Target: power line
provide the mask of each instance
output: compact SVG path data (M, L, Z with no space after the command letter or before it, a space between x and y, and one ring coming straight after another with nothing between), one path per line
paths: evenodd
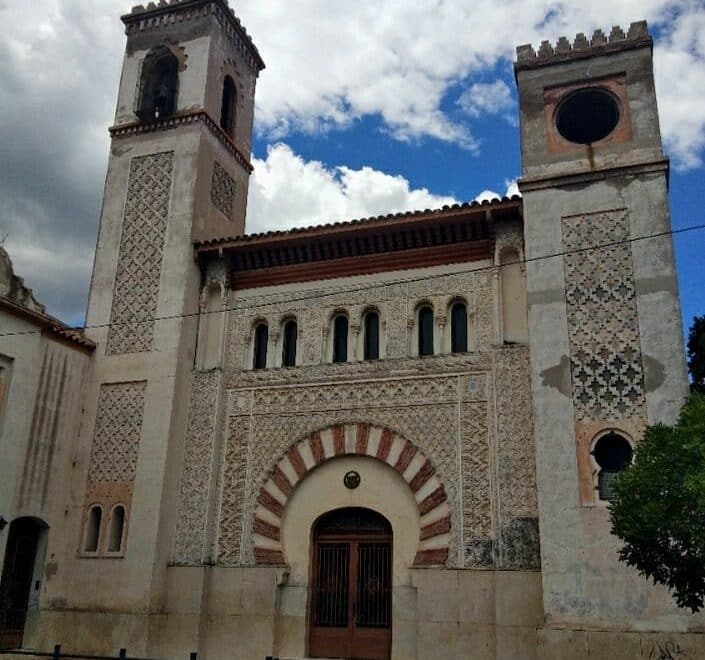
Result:
M508 266L531 263L549 259L622 245L647 240L705 229L705 223L636 237L542 255L526 259L517 260L503 264L464 269L448 273L454 275L489 271ZM281 301L263 302L255 302L247 298L237 298L233 303L252 303L246 306L238 305L219 310L207 311L197 311L190 313L168 315L128 321L115 321L107 323L73 327L72 330L81 331L88 329L98 329L118 325L136 325L144 323L185 318L189 318L211 314L235 311L252 307L262 307L281 304ZM432 274L423 276L404 278L376 283L371 283L345 289L344 293L353 293L391 285L412 283L422 281L434 277ZM291 303L340 294L337 292L319 292L307 292L303 294L289 296L286 301ZM40 334L42 330L30 330L5 333L0 333L0 337L18 336Z

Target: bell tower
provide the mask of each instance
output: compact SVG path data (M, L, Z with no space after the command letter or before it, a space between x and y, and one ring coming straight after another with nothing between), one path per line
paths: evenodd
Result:
M240 235L244 232L256 79L265 66L249 35L224 0L162 0L138 6L122 17L127 38L114 124L110 129L111 145L87 315L87 335L97 344L90 382L86 385L79 457L75 464L69 538L60 578L51 584L46 602L60 601L76 613L91 608L97 583L112 574L121 586L111 603L115 611L149 612L158 609L173 541L178 472L183 444L190 374L194 365L203 274L194 259L193 242ZM137 616L126 646L145 655L149 620ZM222 284L216 300L218 312L224 310L225 298ZM210 367L219 374L219 356ZM222 351L222 337L213 352Z
M580 33L571 41L562 36L554 46L544 41L536 52L531 46L518 47L515 72L520 98L523 195L531 356L544 599L548 625L630 629L638 621L672 614L668 602L654 598L651 586L617 560L618 541L611 536L608 509L610 477L629 460L646 424L674 421L687 393L683 339L668 204L668 160L663 154L653 76L651 37L644 22L633 23L626 32L615 26L607 37L600 29L589 38Z

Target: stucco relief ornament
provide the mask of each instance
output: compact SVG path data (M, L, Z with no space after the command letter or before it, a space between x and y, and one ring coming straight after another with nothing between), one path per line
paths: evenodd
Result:
M347 472L344 476L343 481L345 486L349 489L353 490L359 487L361 481L361 477L357 471L352 470Z

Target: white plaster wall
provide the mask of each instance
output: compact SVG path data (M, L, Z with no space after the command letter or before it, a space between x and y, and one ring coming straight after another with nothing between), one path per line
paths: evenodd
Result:
M667 630L672 628L702 630L705 619L678 610L674 602L616 559L617 541L610 536L606 513L580 506L563 264L562 255L527 263L529 320L544 597L545 610L553 623ZM687 390L677 287L670 236L653 240L635 241L631 244L639 319L640 342L644 363L648 423L673 421ZM663 173L593 181L589 186L567 187L525 192L524 199L526 255L528 260L562 252L561 218L569 215L627 207L632 238L670 229Z

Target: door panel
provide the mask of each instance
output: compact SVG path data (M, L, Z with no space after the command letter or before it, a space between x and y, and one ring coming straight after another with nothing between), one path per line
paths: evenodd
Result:
M314 530L314 538L309 646L309 655L315 657L338 658L365 660L388 660L391 650L391 528L386 520L374 512L363 509L346 509L324 516Z

